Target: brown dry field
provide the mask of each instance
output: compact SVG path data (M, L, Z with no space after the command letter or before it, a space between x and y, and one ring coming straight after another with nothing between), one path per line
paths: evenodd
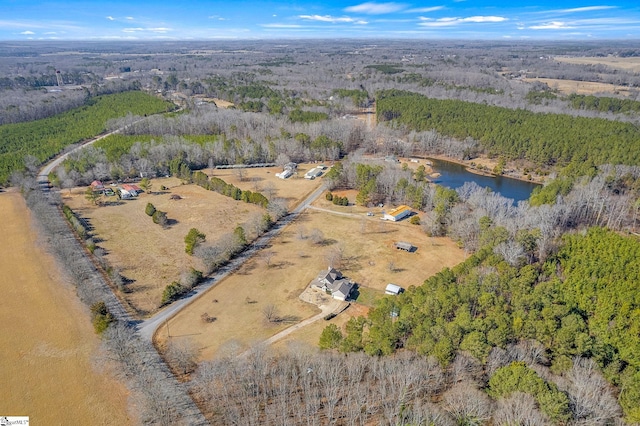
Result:
M630 95L630 90L626 87L605 83L571 80L544 78L525 78L524 81L531 82L540 81L538 82L546 83L550 88L558 91L563 94L576 94L589 95L599 93L606 93L626 95Z
M143 315L156 311L161 301L162 292L167 285L180 278L181 273L193 267L202 271L202 265L199 259L184 252L184 238L190 229L195 227L206 235L208 241L214 242L220 235L231 231L254 213L263 212L262 208L209 191L194 185L182 185L179 179L173 178L152 179L152 193L141 194L138 198L112 205L94 206L84 196L84 188L77 188L70 193L63 191L64 202L80 215L88 220L94 228L93 232L100 240L97 245L106 250L109 264L120 267L124 276L134 282L126 285L130 291L125 298ZM178 221L165 229L155 224L145 212L146 202L150 202L159 210L167 212L168 218ZM158 193L161 184L169 188L168 192ZM171 200L170 195L179 195L181 200Z
M640 58L636 57L629 57L625 58L619 57L559 57L553 57L556 61L574 64L586 64L590 65L601 64L612 68L635 72L640 72Z
M277 237L266 250L275 252L269 267L260 253L244 265L239 272L222 281L172 319L166 327L161 328L157 335L158 341L164 345L168 334L174 339L188 339L199 350L201 360L212 359L219 351L231 346L246 349L286 328L286 324L275 326L265 324L262 313L265 306L272 304L278 307L281 315L291 315L304 319L319 313L318 307L299 301L298 296L321 269L327 266L326 253L339 248L343 248L342 272L360 285L372 289L382 295L386 284L392 282L405 287L421 285L425 279L447 266L456 265L464 259L464 252L448 238L430 238L417 227L405 221L397 223L382 221L379 208L374 209L376 215L368 218L365 213L370 210L361 206L338 207L321 198L315 203L316 207L342 213L338 214L313 209L307 211ZM282 346L297 339L315 346L326 321L320 321L294 333L275 346ZM419 247L415 253L409 253L393 248L393 241L408 241ZM308 237L311 231L316 228L322 231L326 241L324 245L313 244ZM333 321L342 326L351 315L361 314L363 309L350 308ZM201 316L206 313L217 320L212 323L202 323ZM348 195L352 201L355 197L355 191L338 193ZM394 272L389 267L391 261L395 265Z
M237 175L237 171L232 169L208 169L202 170L209 176L215 176L244 190L263 192L270 187L274 189L274 196L284 198L291 209L294 206L317 188L321 183L321 179L308 180L304 178L305 173L316 166L316 164L303 163L298 165L297 173L286 179L280 179L274 175L282 171L282 167L254 168L241 169L245 172L244 180L240 180ZM323 164L328 166L332 163L328 162Z
M3 296L3 307L0 311L0 350L3 354L0 366L0 381L4 390L0 399L0 415L28 415L32 423L40 425L97 425L130 424L135 422L127 413L127 390L123 385L99 369L95 360L100 343L92 328L88 311L78 300L74 292L57 269L54 260L43 251L31 226L29 213L19 193L2 193L0 197L0 269L1 273L0 286Z

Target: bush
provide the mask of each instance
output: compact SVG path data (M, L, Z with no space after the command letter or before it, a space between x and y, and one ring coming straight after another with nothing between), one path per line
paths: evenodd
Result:
M155 206L151 203L147 203L145 210L145 212L147 215L152 217L156 211L156 210Z
M191 228L187 235L186 235L184 240L185 242L185 252L190 255L193 255L195 248L200 244L205 241L206 235L201 232L195 228Z
M166 286L163 292L161 303L161 307L178 299L189 291L189 289L185 287L177 281L175 281L170 284Z
M115 321L115 317L110 313L106 305L103 301L94 303L91 307L92 319L93 326L96 333L101 334L108 328L111 323Z
M166 213L158 210L157 210L153 213L152 218L153 222L162 226L166 226L168 221Z
M415 215L410 218L409 223L413 224L414 225L420 225L420 217L417 215Z
M329 201L333 201L333 194L331 192L327 192L327 194L325 196L326 200Z

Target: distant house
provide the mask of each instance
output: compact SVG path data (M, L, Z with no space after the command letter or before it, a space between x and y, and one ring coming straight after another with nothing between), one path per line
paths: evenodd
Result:
M355 285L353 282L343 277L339 271L329 266L327 269L320 272L316 278L311 283L311 287L330 293L333 298L339 300L343 301L347 300Z
M404 250L408 252L412 252L416 250L416 247L411 244L411 243L400 241L394 243L395 248L400 250Z
M102 182L98 180L93 180L95 181L91 182L90 186L94 192L101 191L105 190L104 189L104 186Z
M134 197L134 195L126 189L123 187L118 187L117 190L118 194L121 199L129 199Z
M127 192L133 197L137 197L139 193L143 192L143 190L136 185L132 184L123 184L121 188L123 190Z
M405 205L401 205L395 209L388 212L384 214L383 219L393 221L398 221L408 216L412 213L411 208Z
M397 295L404 291L403 288L395 284L390 283L386 285L385 294L390 295Z
M297 163L293 162L290 162L286 164L283 166L284 171L289 170L293 172L297 170Z

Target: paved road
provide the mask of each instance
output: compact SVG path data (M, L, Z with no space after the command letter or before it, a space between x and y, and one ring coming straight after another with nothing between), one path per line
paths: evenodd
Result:
M141 336L147 340L152 340L154 334L156 330L183 309L196 300L209 289L238 269L241 265L253 256L260 250L266 247L272 239L278 235L282 229L288 225L294 220L318 198L324 192L324 187L321 186L313 192L290 213L279 221L266 233L253 242L248 248L235 258L228 264L221 268L213 275L195 288L194 291L185 297L174 302L166 308L138 325L138 330Z

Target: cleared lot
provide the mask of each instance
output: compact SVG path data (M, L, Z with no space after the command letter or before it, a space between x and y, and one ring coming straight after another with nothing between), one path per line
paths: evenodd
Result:
M309 210L290 226L267 248L244 265L240 272L219 283L201 298L190 305L160 329L156 337L162 345L169 339L187 340L200 351L200 359L210 359L231 346L243 350L270 337L290 325L286 322L270 323L265 319L265 308L276 306L279 317L303 320L319 312L317 306L300 301L298 297L314 277L332 261L345 275L364 287L363 295L381 295L387 283L392 282L405 287L422 284L426 278L441 270L445 266L453 266L464 259L464 252L448 238L429 238L418 227L407 222L393 223L380 220L380 208L376 209L374 217L365 215L368 209L356 206L336 207L322 199L315 204L320 210ZM321 321L297 331L276 345L281 346L297 340L315 345L326 321ZM349 309L332 321L342 326L349 316L366 313L366 308ZM412 253L396 249L393 244L398 240L411 242L419 249ZM202 320L203 314L216 319L208 324ZM353 198L353 193L343 193Z
M180 278L181 273L192 268L202 270L203 266L198 258L186 254L184 239L191 228L196 228L205 234L208 240L213 242L222 234L232 232L235 227L245 221L253 214L264 213L263 209L255 205L235 200L194 185L182 185L179 179L172 178L153 180L152 194L141 194L138 198L126 200L118 203L115 197L108 197L114 205L93 206L84 196L84 188L73 191L70 198L65 191L64 202L88 221L98 239L98 246L104 249L109 264L120 268L124 276L131 282L125 286L129 292L124 296L143 316L156 311L160 303L163 289L172 282ZM158 209L167 213L171 225L165 229L154 223L144 211L148 201ZM168 191L157 192L161 186L169 187ZM180 199L170 199L178 195Z

